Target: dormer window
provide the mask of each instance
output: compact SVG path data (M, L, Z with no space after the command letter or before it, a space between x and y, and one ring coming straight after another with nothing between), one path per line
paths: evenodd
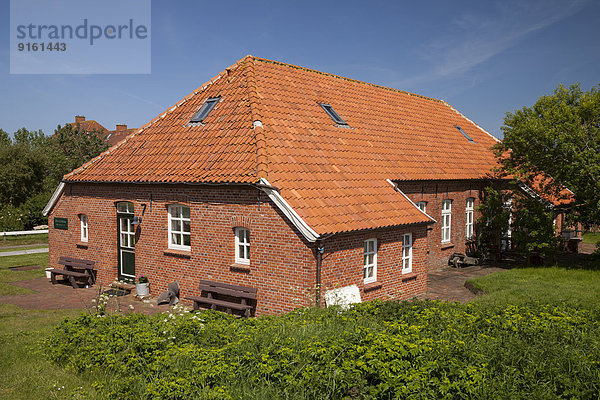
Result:
M211 98L207 99L200 109L193 117L190 122L195 123L201 123L209 114L218 102L220 101L221 97Z
M455 127L469 142L474 143L475 143L473 139L459 126L455 125Z
M338 125L348 125L339 115L333 108L331 105L322 103L318 103L334 122Z

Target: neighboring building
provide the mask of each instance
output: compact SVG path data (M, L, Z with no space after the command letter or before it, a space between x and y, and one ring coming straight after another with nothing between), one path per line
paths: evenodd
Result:
M115 130L110 131L95 120L86 120L84 116L75 116L75 122L69 123L74 129L78 127L86 133L97 132L108 142L110 146L113 146L122 140L128 135L134 132L138 128L127 128L127 124L117 124Z
M438 267L452 252L464 252L473 231L476 208L496 162L490 148L498 140L443 101L278 62L246 56L111 149L66 176L45 210L50 213L50 263L55 266L60 255L95 260L103 286L118 278L132 279L141 273L149 276L153 293L164 291L170 281L180 281L182 296L196 294L200 278L258 288L258 314L286 312L296 307L314 304L316 286L324 290L357 285L363 300L413 297L426 293L427 269ZM55 218L68 219L68 229L54 229Z

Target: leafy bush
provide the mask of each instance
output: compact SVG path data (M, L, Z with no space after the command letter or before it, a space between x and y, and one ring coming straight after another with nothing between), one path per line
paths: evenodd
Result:
M63 127L58 126L53 136L47 137L40 131L29 131L23 128L14 133L13 139L0 128L0 230L13 230L32 229L35 225L46 224L48 219L41 212L64 175L108 148L108 143L96 132L90 133L68 124Z
M26 225L24 223L25 219L20 208L9 205L4 205L0 204L0 231L10 231L23 230Z
M182 399L193 398L477 398L599 398L600 327L598 312L548 306L495 308L424 301L363 303L344 311L338 308L300 310L284 315L242 320L211 311L190 313L182 309L150 317L141 315L105 316L85 315L62 323L48 340L48 355L52 360L96 381L95 386L104 396L112 398Z

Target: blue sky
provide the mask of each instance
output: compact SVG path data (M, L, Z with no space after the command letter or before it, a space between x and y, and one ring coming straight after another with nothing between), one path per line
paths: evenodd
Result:
M113 129L118 122L137 127L147 122L227 67L248 54L290 63L445 100L494 135L502 137L500 129L505 113L534 103L539 96L552 92L557 85L580 82L585 91L600 82L600 1L509 0L497 1L235 1L152 1L152 73L147 75L9 75L9 0L0 0L1 13L0 48L0 128L11 133L20 128L39 129L50 135L57 125L72 121L77 113Z

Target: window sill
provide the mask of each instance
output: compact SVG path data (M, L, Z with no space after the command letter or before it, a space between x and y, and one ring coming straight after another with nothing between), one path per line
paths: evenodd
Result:
M441 246L441 250L450 249L448 248L453 248L455 245L452 243L442 243Z
M368 292L379 289L384 285L381 282L377 281L374 282L371 282L363 286L363 290L365 293Z
M401 280L404 282L405 281L412 280L416 280L416 279L418 275L419 274L412 272L404 274L401 276Z
M163 251L163 254L167 256L171 256L181 258L187 258L187 259L191 258L191 253L190 251L171 249L167 249Z
M251 270L249 265L237 263L233 263L235 264L230 265L230 271L235 272L244 273L249 274Z
M88 246L88 242L79 242L75 244L77 248L87 249L89 245Z

